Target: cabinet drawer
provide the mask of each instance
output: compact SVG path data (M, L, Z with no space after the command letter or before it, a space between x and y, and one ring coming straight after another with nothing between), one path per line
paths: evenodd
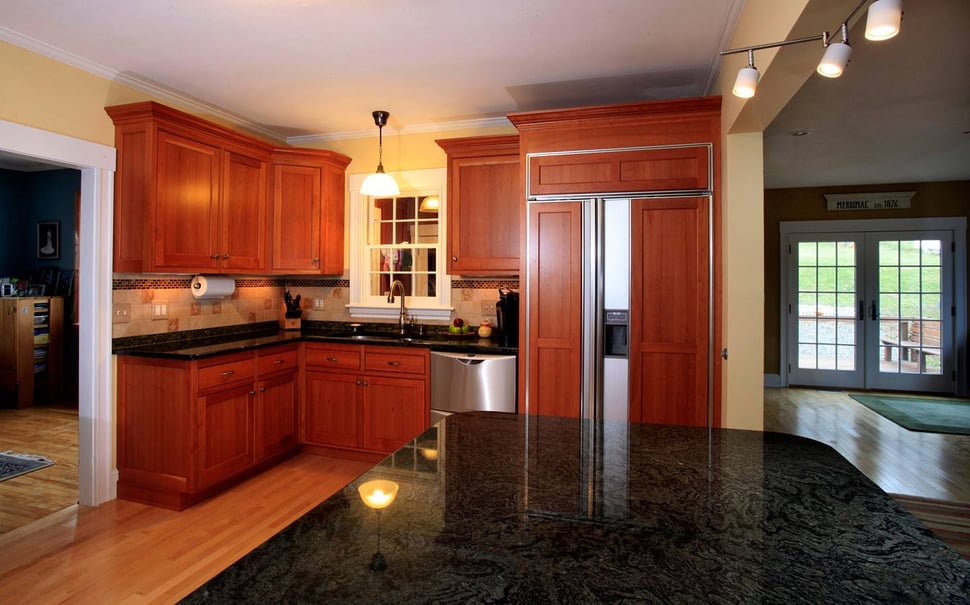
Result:
M289 369L298 367L298 353L295 347L279 349L267 349L259 351L257 360L258 372L260 376Z
M364 352L364 370L370 372L389 372L407 374L417 374L424 375L427 371L429 355L427 350L420 350L397 348L366 348Z
M336 369L359 370L361 366L361 350L359 346L330 346L308 345L306 349L306 366L324 369Z
M230 384L254 381L256 372L256 361L254 355L243 358L236 358L222 362L218 362L199 368L199 389L203 390Z

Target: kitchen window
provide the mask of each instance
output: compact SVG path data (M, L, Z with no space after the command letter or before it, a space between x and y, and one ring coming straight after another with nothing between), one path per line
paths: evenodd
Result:
M396 197L369 197L359 193L360 184L367 175L351 175L349 179L350 195L350 297L349 312L353 318L398 318L401 302L388 303L386 297L391 284L397 279L403 284L406 294L405 303L409 315L417 320L449 319L452 311L450 278L445 271L445 195L447 174L445 168L392 173L402 192ZM428 198L438 198L441 202L436 210L421 204Z

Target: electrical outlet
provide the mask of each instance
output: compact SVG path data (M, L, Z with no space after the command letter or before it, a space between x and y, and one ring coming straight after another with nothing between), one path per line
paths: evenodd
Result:
M128 303L120 303L112 305L113 314L112 318L114 323L128 323L131 319L131 305Z
M328 310L328 302L326 298L315 298L313 301L313 310Z
M167 319L167 303L152 303L152 320Z
M496 310L495 304L496 305L495 301L481 301L481 310L482 314L495 314Z

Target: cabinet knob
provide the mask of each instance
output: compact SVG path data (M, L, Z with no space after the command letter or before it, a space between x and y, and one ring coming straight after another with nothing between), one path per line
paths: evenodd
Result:
M355 384L359 386L362 385L362 381L361 379L357 379L355 382Z
M265 390L266 390L264 386L262 386L259 388L259 392L265 392Z
M229 370L222 372L222 376L225 377L226 377L230 376L234 374L234 370Z
M337 362L339 358L330 356L326 358L326 361L331 362Z
M251 396L255 395L255 391L254 390L250 390L249 393L250 397Z
M316 264L318 264L320 260L319 257L314 257L313 259L313 263Z
M274 360L273 364L278 366L284 363L284 360L280 359L276 359L278 360Z
M222 258L225 260L228 260L230 258L229 254L224 254Z
M362 385L362 386L367 387L368 385L368 381L365 380L361 381Z
M219 258L219 254L217 253L211 255L211 259L216 260Z
M452 262L456 262L458 261L458 257L456 256L452 256L451 258Z
M387 365L395 367L398 366L400 366L402 364L398 361L391 361L387 362Z

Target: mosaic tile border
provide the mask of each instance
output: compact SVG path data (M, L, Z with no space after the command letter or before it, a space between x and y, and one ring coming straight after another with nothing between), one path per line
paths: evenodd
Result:
M277 277L261 278L247 278L235 279L237 288L278 287L294 288L299 287L313 287L346 288L350 286L350 280L329 278L317 279L304 277L296 278ZM160 277L158 278L113 278L112 283L112 290L139 290L152 289L156 290L179 289L186 289L190 287L191 277ZM452 288L463 289L492 289L505 288L516 290L520 287L517 279L486 279L462 278L451 281Z
M492 289L505 288L514 290L518 290L519 286L518 279L496 279L492 278L486 279L463 278L454 280L450 283L453 289Z

